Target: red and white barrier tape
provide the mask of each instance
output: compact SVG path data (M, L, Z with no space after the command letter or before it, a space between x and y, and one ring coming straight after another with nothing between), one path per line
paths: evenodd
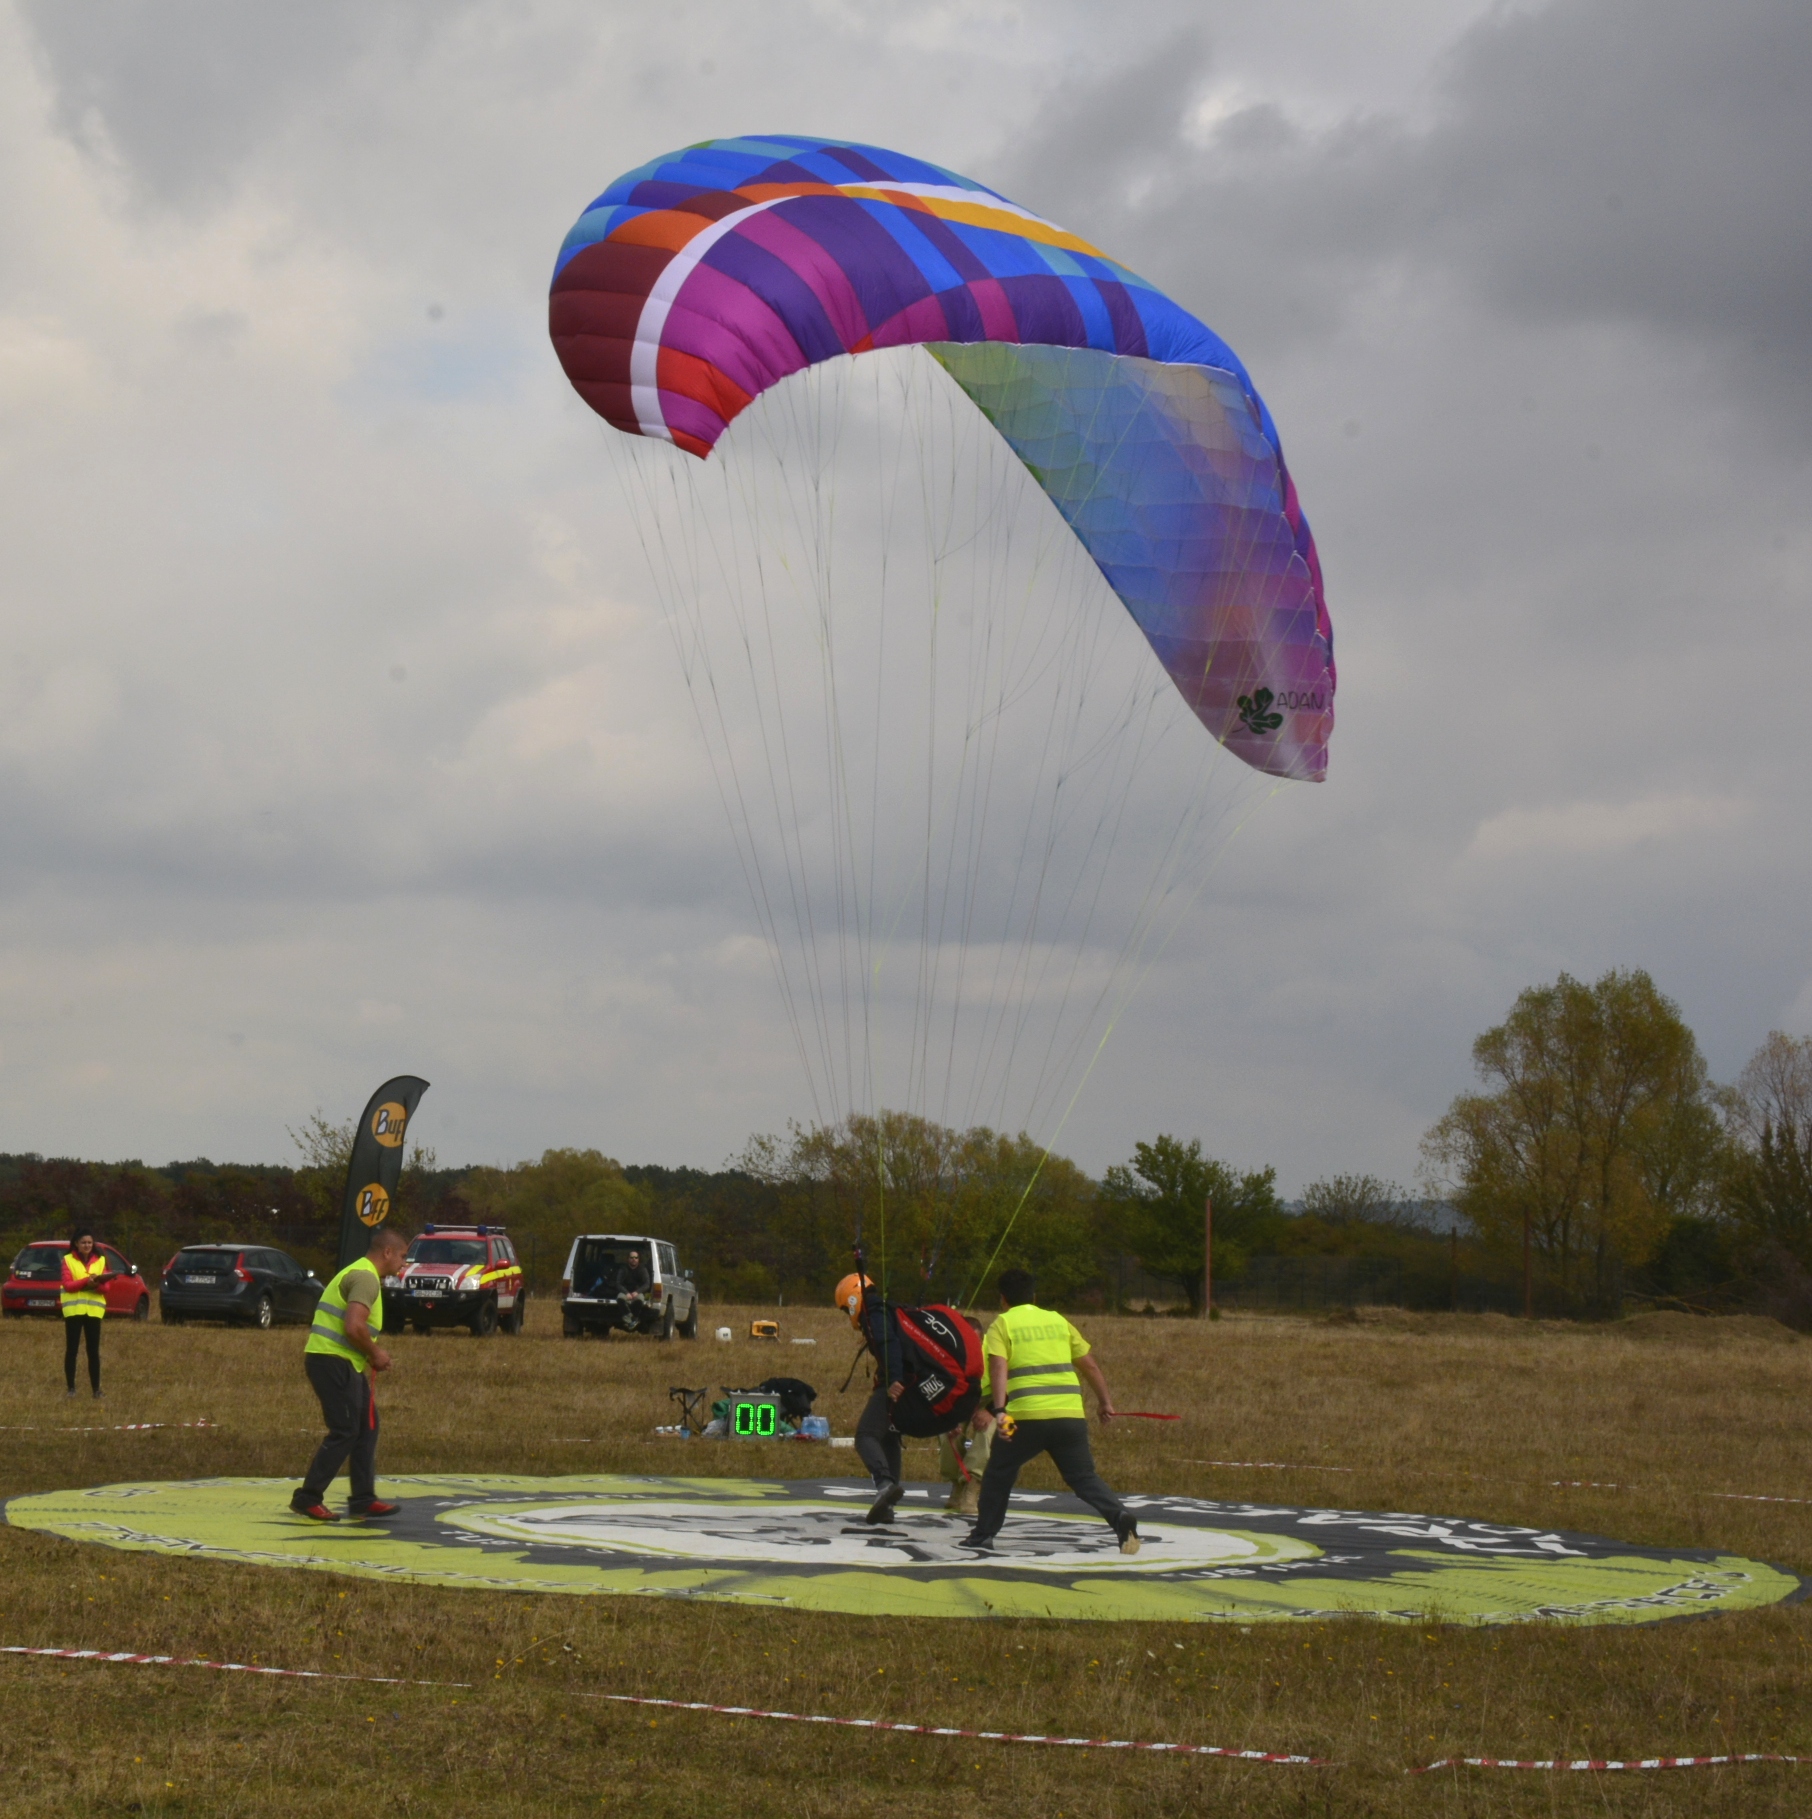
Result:
M1309 1471L1351 1474L1358 1469L1333 1465L1301 1465L1284 1462L1208 1460L1184 1460L1180 1462L1229 1469L1247 1469Z
M861 1719L632 1695L604 1693L584 1696L641 1707L966 1740L1189 1756L1278 1765L1333 1767L1327 1757L1190 1744L1000 1732L876 1719ZM0 1655L113 1664L202 1668L258 1676L472 1691L471 1683L416 1680L399 1677L359 1675L130 1652L0 1645ZM1581 1772L1661 1770L1753 1764L1800 1764L1812 1759L1785 1753L1751 1753L1634 1759L1516 1759L1448 1757L1408 1769L1417 1776L1456 1768Z
M1252 1469L1353 1474L1358 1469L1334 1465L1314 1465L1285 1462L1210 1460L1193 1459L1180 1462L1225 1469ZM1743 1493L1687 1491L1711 1499L1806 1505L1812 1505L1812 1498ZM1542 1488L1590 1488L1637 1492L1645 1488L1614 1481L1578 1480L1543 1480ZM1394 1475L1430 1478L1452 1476L1448 1473L1408 1472L1392 1467ZM1529 1481L1482 1479L1475 1482L1527 1486ZM1470 1479L1471 1474L1460 1474Z
M639 1706L961 1739L1189 1755L1280 1764L1324 1766L1323 1758L1196 1745L1063 1737L983 1731L889 1721L802 1714L621 1694L600 1694L587 1696ZM202 1667L219 1671L277 1677L470 1690L470 1683L451 1683L334 1673L161 1655L21 1646L0 1646L0 1655L8 1655L114 1664Z
M1326 1759L1303 1755L1186 1744L995 1732L892 1721L805 1714L630 1695L602 1694L593 1696L617 1703L728 1716L787 1721L936 1737L1120 1751L1176 1754L1287 1765L1328 1766Z
M141 1432L167 1428L178 1429L218 1429L223 1424L205 1419L195 1421L172 1423L154 1422L55 1428L42 1428L35 1426L20 1426L0 1427L0 1431L25 1432L89 1433L98 1432Z
M292 1669L207 1659L96 1650L83 1650L12 1645L0 1647L0 1654L9 1655L120 1664L207 1668L219 1671L265 1676L470 1690L470 1683L443 1683L391 1677L371 1676Z
M1744 1753L1739 1754L1618 1760L1612 1759L1590 1759L1520 1760L1485 1758L1446 1758L1412 1769L1411 1774L1421 1775L1447 1768L1484 1768L1559 1771L1655 1770L1757 1763L1800 1763L1809 1759L1799 1756L1779 1754Z

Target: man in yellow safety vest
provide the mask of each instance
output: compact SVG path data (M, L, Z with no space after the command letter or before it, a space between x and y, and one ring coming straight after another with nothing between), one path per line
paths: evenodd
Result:
M347 1513L360 1517L392 1516L400 1506L377 1499L375 1476L378 1417L367 1371L387 1371L391 1357L375 1339L383 1326L382 1281L397 1275L405 1260L407 1242L395 1228L384 1226L375 1231L367 1254L336 1274L326 1286L317 1305L305 1351L305 1371L319 1401L328 1431L291 1503L292 1511L318 1521L338 1521L323 1500L340 1467L350 1460L351 1490Z
M998 1283L1004 1310L991 1325L982 1344L989 1371L988 1409L977 1412L976 1426L995 1425L996 1432L982 1479L976 1527L959 1545L986 1553L1003 1524L1011 1490L1021 1467L1047 1451L1069 1489L1098 1512L1113 1529L1123 1555L1139 1552L1137 1524L1094 1468L1080 1379L1085 1378L1096 1394L1103 1422L1117 1414L1104 1378L1086 1340L1061 1314L1038 1307L1032 1300L1034 1282L1028 1271L1009 1269Z

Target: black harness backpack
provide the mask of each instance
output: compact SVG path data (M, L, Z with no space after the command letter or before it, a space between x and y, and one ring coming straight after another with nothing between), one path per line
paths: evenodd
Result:
M883 1383L902 1382L903 1392L891 1405L891 1423L896 1432L909 1437L932 1438L965 1425L978 1407L982 1392L983 1363L980 1333L959 1311L946 1305L902 1306L876 1298L863 1302L863 1331L871 1352L881 1362Z

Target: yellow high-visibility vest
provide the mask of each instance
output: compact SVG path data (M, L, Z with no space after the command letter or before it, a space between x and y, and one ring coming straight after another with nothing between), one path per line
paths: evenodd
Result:
M999 1314L984 1339L984 1355L1005 1357L1008 1369L1007 1410L1016 1420L1085 1418L1086 1414L1074 1361L1091 1349L1074 1327L1060 1314L1024 1302Z
M360 1258L340 1271L329 1281L316 1308L305 1352L345 1358L360 1372L367 1371L368 1359L347 1340L345 1323L348 1304L344 1284L353 1272L363 1270L377 1278L377 1271L368 1260ZM383 1325L382 1283L379 1277L379 1295L368 1311L368 1330L373 1334L381 1333Z
M86 1263L78 1251L72 1250L64 1258L62 1287L60 1293L60 1310L63 1318L80 1317L105 1318L106 1310L105 1294L101 1284L108 1266L98 1247Z

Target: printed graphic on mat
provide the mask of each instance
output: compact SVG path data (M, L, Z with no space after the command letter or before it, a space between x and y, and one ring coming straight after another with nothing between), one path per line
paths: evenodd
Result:
M119 1548L491 1590L683 1597L871 1614L1250 1621L1365 1615L1399 1621L1636 1623L1793 1601L1806 1589L1791 1572L1707 1550L1641 1548L1590 1536L1460 1519L1157 1497L1130 1498L1145 1546L1137 1557L1121 1557L1106 1526L1067 1495L1019 1494L995 1554L977 1559L955 1545L969 1525L944 1513L945 1486L912 1488L889 1526L871 1529L861 1518L871 1492L853 1480L784 1481L586 1476L549 1479L491 1476L386 1476L380 1490L403 1507L389 1522L318 1525L288 1512L289 1479L224 1479L126 1484L14 1498L5 1508L10 1524Z

